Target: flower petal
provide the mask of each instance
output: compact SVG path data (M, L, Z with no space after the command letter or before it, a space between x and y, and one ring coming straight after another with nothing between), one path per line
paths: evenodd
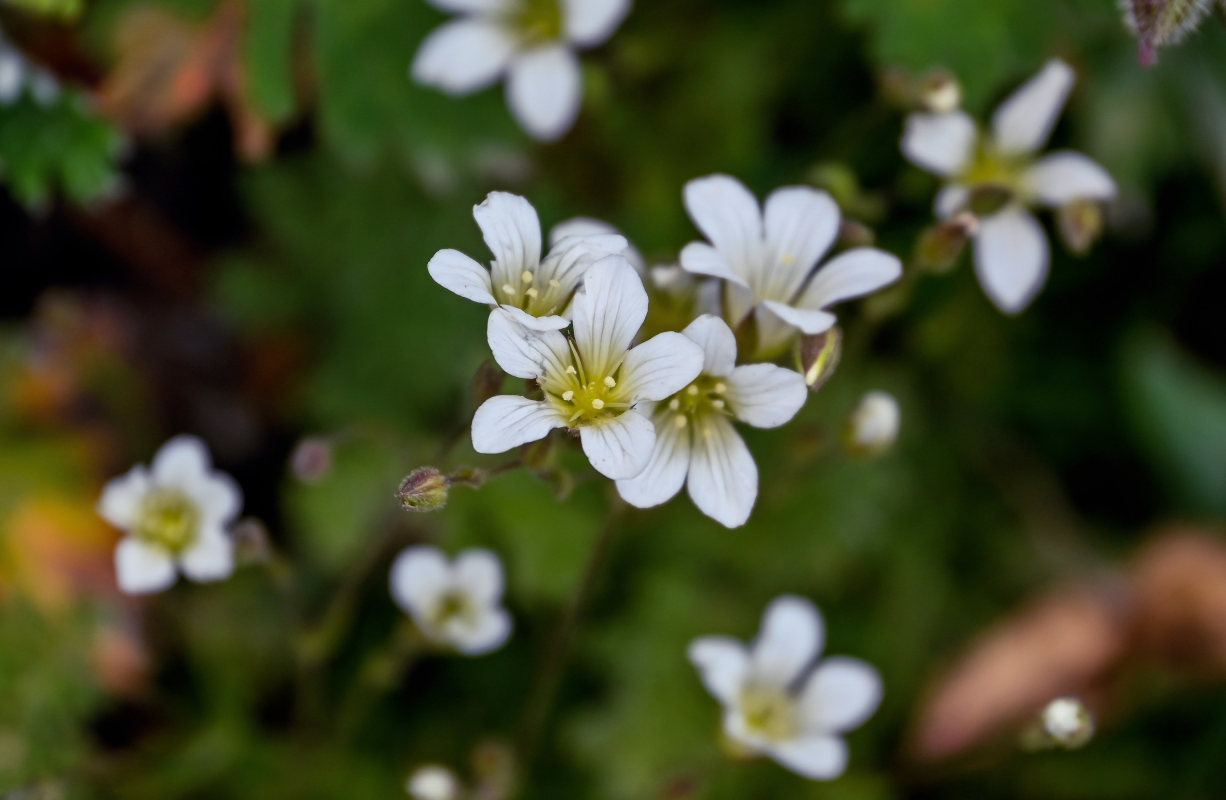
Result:
M156 486L182 488L186 489L207 478L211 464L209 453L203 441L194 436L181 435L173 438L164 444L154 458L151 471L153 482Z
M565 426L566 420L545 402L512 395L500 395L487 400L479 407L474 415L471 432L473 448L478 453L491 454L504 452L524 444L542 439L553 429Z
M451 643L461 654L471 656L483 655L501 648L510 637L513 627L513 622L508 612L500 608L495 608L481 614L458 635L453 635Z
M802 776L818 780L829 780L837 777L845 771L848 760L848 752L846 744L839 737L823 736L790 741L772 747L769 753L780 764Z
M417 620L429 614L439 596L451 587L451 567L445 555L439 549L429 546L419 545L406 548L397 556L390 571L389 586L392 597L399 607Z
M454 585L479 603L486 605L496 604L502 596L504 589L504 581L502 565L497 555L490 550L479 548L473 548L460 553L453 564L452 572Z
M966 186L951 183L944 186L938 191L934 201L934 212L939 219L946 219L953 216L965 208L970 200L971 192Z
M725 376L732 372L735 365L737 354L737 344L732 330L724 320L712 314L704 314L689 324L682 332L688 338L702 348L704 355L702 374L717 377Z
M752 647L754 676L767 679L775 685L787 687L794 683L819 654L824 642L824 624L818 609L809 600L787 594L774 600L765 612L760 632Z
M194 581L203 583L219 581L229 577L234 571L233 541L220 527L206 527L194 544L183 553L180 559L180 567L186 577Z
M116 576L119 588L127 594L143 594L161 591L175 583L176 573L173 559L165 550L148 545L132 536L119 541L115 553Z
M947 178L959 172L971 161L978 137L975 122L964 112L956 111L942 114L912 114L906 118L901 145L902 154L917 167Z
M144 466L135 466L127 473L111 480L105 487L97 505L97 512L110 524L122 529L127 529L134 523L139 513L141 504L151 485L150 476Z
M554 247L564 238L575 236L621 235L618 229L605 221L586 217L574 217L558 223L551 229L549 236L550 247Z
M837 320L833 314L822 310L803 308L798 308L774 301L763 301L762 306L779 319L806 334L813 335L823 333L833 327Z
M558 329L544 330L526 327L524 318L537 320L522 312L522 317L503 306L491 312L487 324L487 340L495 360L502 369L512 376L527 379L539 378L551 372L556 373L563 372L570 359L569 345ZM546 321L552 318L541 318Z
M744 644L730 637L708 636L693 640L688 649L688 658L698 670L703 683L710 693L722 703L728 705L734 704L749 674L750 655Z
M741 182L727 175L717 174L689 181L684 188L684 204L693 222L721 254L730 271L744 280L759 266L763 245L762 214L755 196ZM720 277L724 276L691 267L683 251L682 264L688 270ZM688 260L693 263L697 256L692 252Z
M902 276L902 265L897 257L884 251L867 247L853 249L838 255L822 267L807 286L798 305L812 309L825 309L838 303L874 292L897 281Z
M482 202L474 207L473 215L483 234L483 238L494 257L491 279L494 286L506 284L518 285L523 270L534 270L539 266L542 249L541 227L537 213L529 201L519 195L496 191L488 194Z
M641 472L632 478L619 480L615 483L622 500L638 508L649 508L663 504L676 495L684 485L690 462L690 430L688 425L679 427L675 423L676 415L665 412L659 412L652 418L655 425L656 437L650 460Z
M1027 173L1026 179L1040 202L1057 207L1076 200L1109 200L1115 197L1117 191L1115 182L1107 171L1093 160L1077 152L1063 151L1050 154L1038 160Z
M556 290L567 296L571 294L589 268L596 262L609 255L624 254L628 247L627 239L619 234L588 234L584 235L570 235L562 238L552 245L550 253L543 261L536 277L537 283L544 284L557 280L559 285Z
M861 726L876 710L882 697L882 686L879 674L872 666L860 660L846 657L832 657L822 661L807 680L800 697L802 724L809 733L817 735L842 732Z
M1045 144L1060 114L1075 81L1075 74L1070 66L1055 58L999 106L992 119L994 144L1002 151L1015 154L1034 153Z
M560 44L521 53L511 62L507 90L508 103L519 124L534 138L544 141L552 141L559 138L571 128L580 110L582 95L582 77L577 59L570 49Z
M590 47L604 42L619 26L631 8L631 0L562 0L567 38L579 46Z
M578 291L572 304L575 344L589 374L595 379L611 374L626 352L646 317L648 305L647 293L637 273L622 255L606 256L587 270L582 288Z
M740 527L747 520L757 496L758 486L758 474L755 462L746 445L729 420L717 414L709 414L694 420L693 447L687 484L688 494L700 511L728 528Z
M506 68L515 50L515 42L503 27L491 21L473 18L461 18L446 23L435 30L423 41L416 54L411 69L412 78L419 83L434 87L453 95L470 93L493 84Z
M513 321L526 330L539 333L552 332L559 332L568 327L571 323L567 317L560 315L552 315L539 317L533 316L525 311L509 304L503 304L499 306L499 310L510 317Z
M726 377L728 408L737 419L759 428L772 428L780 426L791 420L805 404L809 393L803 376L798 372L771 364L752 364L737 367Z
M226 473L214 471L188 488L188 494L195 500L205 522L222 529L231 523L241 510L243 499L241 490L236 482Z
M744 279L734 271L721 251L704 242L691 242L682 249L680 256L680 263L683 269L693 274L710 276L746 286Z
M635 477L644 469L651 458L655 442L655 427L649 419L632 409L623 413L618 417L601 424L584 426L580 431L582 447L593 467L604 476L614 480L620 480Z
M777 189L766 199L764 216L767 256L762 263L765 271L756 282L750 281L760 298L789 301L793 299L818 262L834 242L841 224L841 213L836 203L826 192L807 187L794 186Z
M629 382L628 389L636 400L658 401L678 392L699 376L703 366L703 353L700 347L681 333L666 332L657 335L633 348L628 352L622 367L622 380Z
M497 303L493 295L489 270L471 258L453 249L446 249L438 252L428 263L428 273L442 287L460 296L478 303L493 305Z
M979 281L989 298L1001 310L1009 314L1019 313L1032 302L1045 283L1049 267L1049 247L1044 231L1032 215L1020 207L1013 207L981 220L975 244L975 266Z

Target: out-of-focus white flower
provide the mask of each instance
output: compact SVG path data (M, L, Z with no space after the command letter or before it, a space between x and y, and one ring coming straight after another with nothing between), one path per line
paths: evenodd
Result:
M502 566L497 556L488 550L472 549L463 552L451 563L439 549L429 546L413 546L403 551L394 562L390 575L391 594L398 605L410 615L422 634L431 641L470 656L486 654L501 647L509 637L512 629L512 618L501 606L504 584Z
M415 80L458 96L493 85L505 72L508 105L521 126L533 137L547 141L558 139L571 128L581 106L582 76L575 50L599 45L611 36L630 9L630 0L428 0L437 7L460 16L432 32L419 48L411 70Z
M806 777L821 780L836 778L845 770L848 757L847 747L840 734L858 727L874 713L881 699L881 681L875 669L860 660L833 656L813 665L824 644L824 623L815 605L801 598L786 595L773 601L765 613L757 639L749 646L729 637L703 637L692 642L688 655L698 670L705 686L724 708L723 729L730 738Z
M847 440L852 451L864 455L872 455L888 449L896 440L900 429L901 415L899 404L893 396L883 391L871 391L866 393L850 416L848 423Z
M241 509L241 491L227 474L212 470L207 447L196 437L179 436L166 443L157 453L150 469L140 465L106 484L96 510L105 519L128 534L117 546L115 557L118 585L125 593L138 594L162 591L174 583L177 570L193 581L210 582L227 578L234 570L233 545L227 529Z
M902 273L900 260L887 252L863 246L840 254L815 272L816 265L836 241L842 216L836 203L826 192L803 186L779 188L768 197L763 209L745 185L724 174L691 180L685 187L684 198L689 215L710 242L691 242L681 252L681 266L689 272L725 280L725 317L734 329L752 312L756 313L759 358L775 357L799 331L809 335L823 333L835 324L836 317L826 309L840 302L871 293L897 280Z
M462 788L459 781L453 772L447 768L440 765L424 765L414 771L406 783L406 792L414 800L457 800L461 795Z
M608 256L589 269L573 302L574 340L559 331L534 331L517 324L510 314L500 309L490 315L487 338L497 363L512 376L537 380L545 396L541 401L507 394L490 398L478 408L472 423L473 448L482 453L499 453L542 438L559 426L578 430L584 451L597 471L614 480L634 477L647 465L655 444L655 426L638 406L644 402L663 400L682 389L697 377L703 365L703 349L678 332L664 332L634 347L629 347L647 315L648 297L637 274L622 255Z
M914 164L949 180L936 197L935 214L945 220L968 208L982 219L975 236L975 268L981 285L993 303L1005 313L1017 314L1032 302L1046 281L1050 258L1048 239L1029 208L1035 206L1061 207L1080 200L1106 201L1116 196L1115 182L1099 164L1080 153L1061 151L1037 157L1055 125L1076 77L1072 69L1062 61L1053 60L1002 104L994 114L990 132L981 133L970 116L960 111L941 114L914 114L907 118L901 144L903 154Z
M624 251L628 246L626 239L618 234L591 234L555 236L549 253L543 260L541 226L535 209L525 198L505 192L491 192L482 203L474 207L474 217L494 258L488 269L459 251L449 249L438 251L428 264L430 276L443 287L462 297L507 311L522 325L539 330L559 330L568 326L571 299L586 270L601 257Z
M1044 731L1057 743L1069 748L1080 747L1090 740L1095 728L1092 714L1077 697L1063 697L1054 700L1045 707L1040 716Z
M60 85L54 75L32 62L18 49L9 42L0 30L0 106L11 105L19 99L24 89L29 88L31 94L40 105L47 105L59 97Z
M720 318L706 314L693 321L682 333L705 352L702 373L688 386L658 404L651 415L657 436L651 459L638 477L617 481L618 492L628 503L641 508L656 506L674 497L685 483L692 501L703 513L730 528L744 524L752 509L758 492L758 473L754 458L731 422L738 420L759 428L779 427L794 417L803 405L809 392L800 373L770 364L736 365L736 340L729 326Z

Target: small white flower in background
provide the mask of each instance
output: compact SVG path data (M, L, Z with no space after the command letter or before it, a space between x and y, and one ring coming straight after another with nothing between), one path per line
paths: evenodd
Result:
M1046 282L1050 258L1047 236L1029 209L1034 206L1061 207L1081 200L1106 201L1116 196L1115 182L1101 166L1082 154L1062 150L1039 158L1038 151L1047 142L1075 80L1073 70L1062 61L1054 60L1000 105L994 114L990 132L981 133L970 116L960 111L941 114L913 114L907 119L901 145L903 154L914 164L949 180L936 199L935 208L938 218L947 219L968 208L982 219L975 236L974 268L985 293L1000 310L1012 314L1018 313L1031 303Z
M115 557L118 584L122 591L133 595L164 590L175 582L177 570L196 582L214 582L231 576L234 568L233 544L227 530L241 509L241 491L227 474L213 470L206 446L196 437L179 436L166 443L157 453L150 468L138 466L107 484L97 505L99 515L128 534L117 546Z
M428 264L430 276L443 287L464 298L507 311L521 324L537 330L559 330L571 324L568 316L572 297L586 270L603 256L623 252L628 246L626 239L618 234L572 234L554 236L549 254L543 260L541 226L535 209L525 198L505 192L491 192L483 202L474 207L474 217L494 258L489 269L459 251L449 249L438 251Z
M826 309L838 303L874 292L896 281L903 274L899 259L876 248L858 248L839 254L815 272L817 264L833 245L840 229L841 212L827 192L803 186L785 187L772 192L761 209L755 197L742 183L724 174L691 180L684 189L684 201L690 217L710 242L691 242L681 252L681 266L689 272L725 280L725 316L734 330L754 311L758 335L758 358L775 358L799 331L814 336L833 327L837 318Z
M429 0L433 6L461 16L434 31L422 44L411 67L414 80L454 95L468 94L493 84L505 73L507 77L507 101L518 122L534 138L552 142L570 130L580 110L582 95L582 73L575 51L604 43L630 10L630 0Z
M863 455L873 455L888 449L896 440L900 429L901 413L897 400L885 391L871 391L866 393L851 414L848 422L847 443L853 452Z
M459 780L451 770L439 765L426 765L416 769L406 783L406 792L414 800L457 800L461 795L462 789Z
M42 105L47 105L60 96L60 84L53 74L32 62L18 49L9 42L0 30L0 106L11 105L19 99L24 89L28 87L35 100Z
M829 657L813 665L824 644L824 624L816 606L800 597L784 596L773 601L765 613L757 639L749 646L729 637L703 637L692 642L688 655L699 671L704 685L724 707L723 729L735 741L769 757L798 774L813 779L833 779L844 772L848 759L847 747L840 734L858 727L874 713L881 699L881 681L875 669L860 660L844 657Z
M501 647L509 637L512 629L512 618L501 606L504 584L502 566L497 556L488 550L472 549L463 552L451 563L439 549L429 546L416 546L405 549L396 559L390 572L390 589L394 600L413 620L423 635L432 642L471 656L486 654Z
M691 384L658 404L651 415L656 431L656 441L650 462L638 476L616 482L619 493L629 504L642 508L659 505L674 497L685 484L692 500L702 512L731 529L746 523L758 493L758 473L755 461L732 423L734 419L759 428L775 428L791 420L804 404L809 391L801 374L769 363L736 366L736 340L729 326L720 318L704 314L681 332L705 351L702 372Z
M613 480L635 477L649 462L656 441L655 425L638 407L642 403L662 400L681 390L697 377L703 366L703 349L678 332L664 332L634 347L630 347L647 314L648 299L638 274L623 256L608 256L589 269L573 302L574 335L572 340L560 331L534 331L517 324L510 314L500 309L490 314L487 338L497 364L514 377L537 380L545 396L542 400L506 395L492 397L479 407L472 422L472 443L478 453L499 453L542 438L555 428L578 429L584 451L595 469Z
M1080 747L1090 740L1095 728L1093 716L1083 703L1077 697L1064 697L1054 700L1045 707L1040 716L1043 729L1054 742L1068 748Z

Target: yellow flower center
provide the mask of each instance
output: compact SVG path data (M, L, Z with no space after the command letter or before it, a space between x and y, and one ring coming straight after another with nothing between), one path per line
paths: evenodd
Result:
M595 424L619 416L632 406L630 391L620 380L620 362L595 374L587 370L573 342L569 342L571 353L570 362L560 374L551 373L542 378L540 383L548 401L567 418L569 427L574 428Z
M156 545L173 554L179 553L191 545L197 538L201 517L199 509L195 502L185 494L177 490L167 489L157 489L148 493L144 499L132 532L140 540Z
M524 269L517 279L510 280L496 287L496 293L501 303L519 308L533 316L539 317L548 316L560 313L569 297L563 293L561 283L555 279L539 282L533 269Z
M799 720L795 699L782 689L767 687L750 686L743 690L740 699L740 708L745 725L749 733L766 740L779 741L794 738L799 731Z
M970 210L977 215L984 216L994 213L1013 200L1025 200L1029 194L1029 189L1025 184L1024 177L1031 162L1030 156L1001 153L990 141L980 140L970 164L956 180L971 189Z
M728 387L724 379L703 375L660 405L657 412L669 415L676 427L683 428L693 423L701 425L701 420L711 414L732 415L727 403L726 395Z
M475 615L476 610L467 594L455 590L442 593L431 612L430 617L432 625L438 628L444 627L452 621L460 621L468 619Z
M563 31L563 11L560 0L521 0L519 6L512 14L511 24L521 36L526 44L533 45L548 43L560 39Z

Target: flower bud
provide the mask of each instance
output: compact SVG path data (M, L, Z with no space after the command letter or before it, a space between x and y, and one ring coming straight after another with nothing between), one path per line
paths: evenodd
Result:
M1139 59L1142 65L1151 66L1157 63L1157 51L1159 47L1177 43L1197 27L1211 10L1213 0L1122 0L1125 24L1138 40L1139 48Z
M493 360L487 360L480 365L473 376L471 384L474 406L478 406L501 391L504 380L504 374Z
M1097 202L1090 200L1076 200L1062 206L1057 213L1058 227L1061 238L1070 251L1078 255L1085 255L1091 247L1101 236L1104 226L1104 217L1102 208Z
M252 565L267 563L272 556L272 546L267 528L260 520L253 518L245 518L238 521L231 529L231 538L233 543L235 560L240 564Z
M928 72L921 80L918 93L919 104L928 112L937 113L948 113L956 110L962 105L962 87L952 73L943 69L935 69Z
M846 436L846 445L854 455L869 456L878 454L889 448L896 440L900 426L900 409L895 397L883 391L870 391L862 399L849 418Z
M425 765L416 769L406 783L406 791L413 800L456 800L461 797L462 789L459 781L452 771L440 765Z
M841 223L839 234L839 243L846 248L869 247L875 243L875 235L873 230L863 223L848 219L844 219Z
M423 467L414 471L403 480L396 494L404 509L410 511L423 512L439 510L445 506L448 498L449 481L440 471L432 467Z
M968 202L968 208L975 215L980 218L993 215L1002 210L1014 197L1013 190L1006 186L993 184L984 184L973 189Z
M1045 707L1040 716L1042 727L1046 734L1056 743L1070 749L1080 747L1089 741L1093 734L1095 727L1093 717L1088 708L1077 697L1064 697L1054 700Z
M318 483L327 477L331 470L333 462L333 445L327 437L306 437L299 442L290 456L290 470L296 478L306 483Z
M967 243L978 232L979 220L970 212L963 212L950 219L924 230L916 247L916 258L918 263L925 268L935 272L945 272L952 268L962 253Z
M841 358L842 340L841 330L836 327L816 336L803 336L800 341L799 352L799 366L807 386L814 392L821 388L833 374Z

